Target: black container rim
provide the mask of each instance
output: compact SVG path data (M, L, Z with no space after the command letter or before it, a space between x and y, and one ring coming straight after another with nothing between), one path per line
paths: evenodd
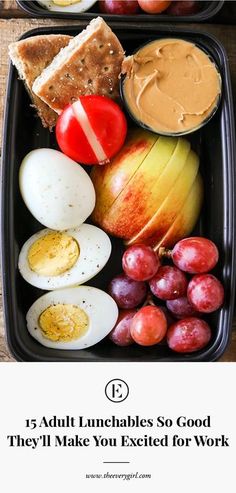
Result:
M224 65L223 69L226 76L227 91L228 97L224 104L224 121L227 115L229 133L224 138L222 142L225 154L228 156L227 162L232 162L232 166L226 171L227 181L225 188L231 192L230 196L232 200L231 207L228 207L225 213L228 217L229 229L235 232L236 220L235 213L235 195L234 193L236 181L236 149L234 116L232 111L233 105L233 101L229 67L228 61L225 49L222 44L215 36L203 31L196 31L192 29L180 27L171 27L170 32L181 34L184 36L196 36L198 34L211 40L217 45L224 57ZM219 316L219 323L229 326L226 337L220 341L220 335L215 339L214 344L204 350L204 355L202 356L201 352L184 354L184 356L180 355L177 362L204 362L215 361L221 357L225 350L229 342L234 311L235 289L235 277L230 274L232 267L236 265L236 235L234 234L232 241L232 247L230 251L230 266L228 274L230 281L230 286L231 300L228 312L222 311ZM44 362L48 362L48 358L36 355L28 349L16 348L12 340L9 328L12 324L13 320L13 314L7 302L7 297L11 287L10 281L7 277L4 267L8 253L4 242L1 251L2 276L3 286L3 303L5 330L6 337L9 348L16 361ZM2 167L1 176L1 239L7 234L4 227L5 217L6 192L3 186L7 169L5 165L9 151L7 142L12 130L9 117L10 111L10 98L12 90L12 83L14 69L10 63L4 114ZM87 25L86 21L78 26L44 26L27 31L22 35L20 39L24 39L30 36L35 36L39 34L51 32L64 32L80 30L83 24ZM77 358L71 358L70 362L112 362L110 358L103 358L99 361L93 355L88 361L85 357L79 361ZM142 25L138 26L140 27L129 25L129 31L145 31L146 26ZM64 358L50 357L50 362L68 362L68 359ZM153 25L152 28L158 30L158 34L162 31L166 31L166 26L160 25ZM159 360L144 358L141 363L149 362L162 363L162 359ZM132 360L120 359L114 360L118 362L133 363L138 361L136 358ZM228 232L224 229L223 234L227 243ZM116 31L123 30L122 26L118 25L114 27ZM164 360L166 362L173 362L172 358Z
M209 20L219 12L223 6L225 0L215 0L206 2L208 5L202 10L195 14L182 16L162 14L149 14L143 13L123 16L121 15L116 15L104 14L100 12L93 12L92 10L81 13L66 13L49 11L38 4L37 0L16 0L16 1L20 8L32 16L36 17L81 20L90 20L97 16L103 17L105 21L124 22L133 22L137 21L144 22L202 22Z

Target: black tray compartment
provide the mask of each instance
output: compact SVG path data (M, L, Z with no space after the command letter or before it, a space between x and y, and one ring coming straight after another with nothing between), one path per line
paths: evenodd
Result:
M135 346L120 348L105 340L90 349L78 351L56 350L43 347L29 335L26 327L25 316L27 311L36 298L43 292L26 283L19 274L17 266L19 251L23 244L33 233L41 228L26 208L20 196L18 182L18 171L22 158L31 150L41 147L56 147L54 134L43 128L39 119L34 117L34 112L30 107L30 101L23 84L18 78L16 68L10 67L6 104L4 134L2 177L2 220L1 224L3 287L6 332L9 346L16 359L22 361L90 361L103 362L108 361L139 362L144 361L175 362L182 361L186 362L211 361L218 359L223 353L228 343L233 319L236 265L235 252L235 136L231 85L227 57L221 44L212 36L194 31L174 28L170 31L162 25L154 26L149 25L149 29L143 26L137 28L130 26L127 32L120 28L114 29L128 54L145 42L161 37L179 37L195 42L209 53L217 64L221 72L223 87L222 101L218 111L209 123L199 131L194 133L191 140L200 152L201 167L205 188L205 197L204 206L196 233L210 238L219 246L220 260L215 272L224 284L225 290L225 303L222 309L208 317L214 335L207 348L195 353L182 355L170 351L165 344L147 348ZM106 290L106 286L113 275L121 271L121 242L115 239L112 257L107 266L99 275L88 283ZM54 33L77 34L80 28L72 27L52 27L35 29L25 34L23 38L34 35Z
M132 15L116 15L104 14L100 12L98 4L93 5L87 12L81 13L73 13L53 12L48 10L42 6L35 0L16 0L18 4L22 9L33 17L56 18L66 19L89 20L99 15L107 21L127 22L141 22L145 21L156 22L167 22L171 23L186 22L203 22L213 18L221 9L224 3L224 0L216 1L201 1L201 7L198 13L192 15L178 16L174 16L163 13L164 14L148 14L141 11L140 13Z

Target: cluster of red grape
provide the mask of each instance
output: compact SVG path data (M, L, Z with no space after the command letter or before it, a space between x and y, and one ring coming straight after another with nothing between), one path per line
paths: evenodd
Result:
M121 310L116 325L109 336L114 343L120 346L127 346L135 342L143 346L149 346L157 344L166 336L168 346L174 351L183 353L196 351L206 346L211 339L211 331L208 323L201 318L203 314L211 313L222 306L224 298L224 289L219 280L209 272L214 268L218 261L219 255L217 247L211 240L201 237L190 237L179 241L172 250L160 249L158 256L149 246L139 244L129 247L124 254L122 260L123 273L115 277L109 285L109 292ZM161 259L165 257L171 259L174 265L161 265ZM157 306L158 300L165 301L167 306ZM142 308L138 308L143 303Z

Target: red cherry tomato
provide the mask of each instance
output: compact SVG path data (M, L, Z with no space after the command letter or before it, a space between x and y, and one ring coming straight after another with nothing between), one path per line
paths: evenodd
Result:
M160 13L164 11L168 8L171 3L171 1L159 0L138 0L138 2L142 10L148 13L152 14L156 14Z
M127 131L127 124L125 116L119 106L113 101L107 97L98 95L89 95L87 96L81 96L78 101L66 107L61 114L58 119L56 127L56 136L58 144L62 152L77 162L84 164L104 164L110 160L120 149L124 143Z

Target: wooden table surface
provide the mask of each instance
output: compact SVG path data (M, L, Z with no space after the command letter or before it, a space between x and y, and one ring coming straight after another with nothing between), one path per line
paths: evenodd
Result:
M26 14L19 8L14 0L4 0L0 2L0 59L1 63L0 80L0 150L2 139L1 134L4 106L4 102L6 87L6 83L8 68L8 47L9 43L17 39L22 34L30 29L42 26L58 25L63 26L70 24L79 25L80 21L60 20L50 20L28 18ZM236 26L228 24L227 25L215 24L189 24L189 27L196 30L208 32L215 35L221 41L225 47L230 65L233 89L236 100ZM0 300L0 361L15 361L10 354L5 340L4 331L4 325L1 298ZM232 338L228 348L220 361L225 361L229 362L236 361L236 317L235 315L232 334ZM230 17L227 10L232 9L233 2L226 2L223 14L223 19L229 22ZM127 30L127 25L125 22L124 26ZM236 18L236 7L235 9L235 20Z

